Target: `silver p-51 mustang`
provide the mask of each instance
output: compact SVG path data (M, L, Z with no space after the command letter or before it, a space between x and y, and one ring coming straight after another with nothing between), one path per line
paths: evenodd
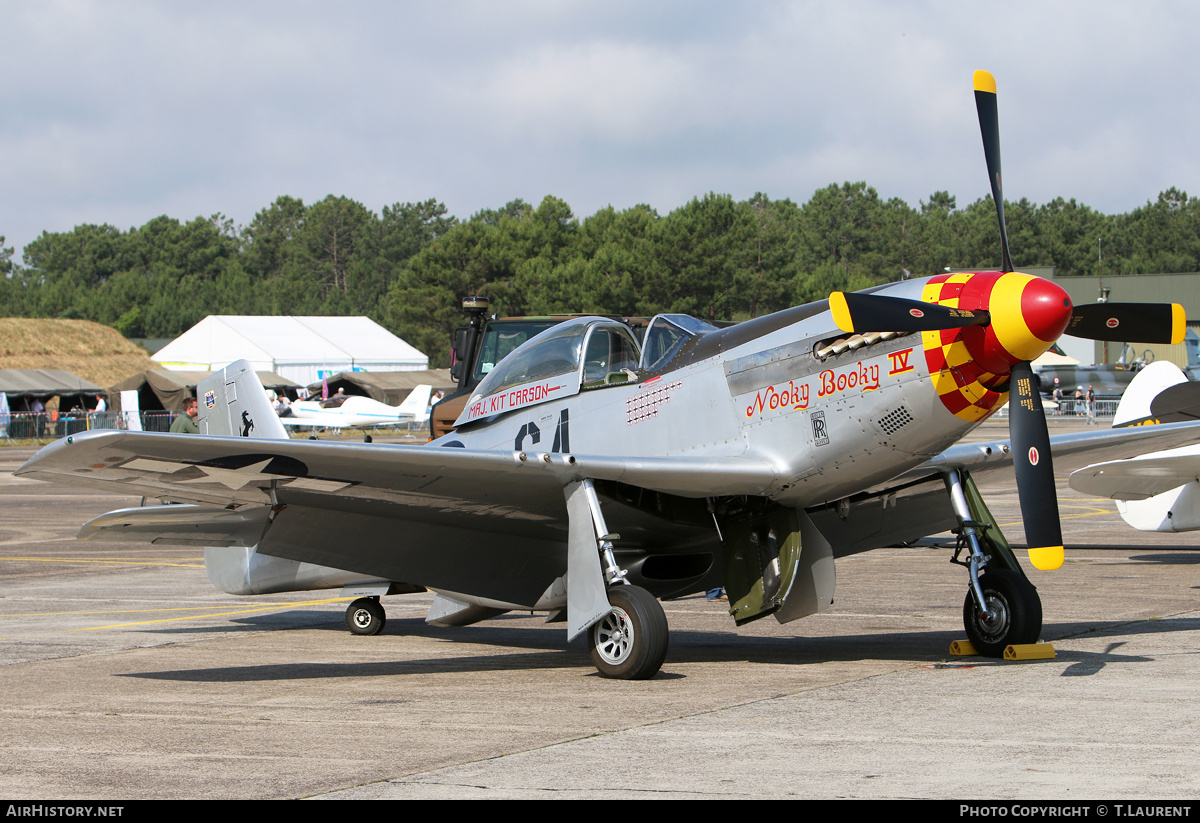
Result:
M827 609L834 598L835 558L956 528L969 575L963 622L978 651L998 656L1008 644L1037 642L1041 627L1041 602L984 504L971 474L1015 469L1032 562L1041 569L1059 566L1063 551L1046 423L1029 364L1062 334L1149 342L1183 336L1179 306L1106 304L1076 307L1052 282L1012 271L1004 223L993 80L979 71L976 96L1003 247L1001 271L947 274L846 294L720 329L685 315L658 315L640 345L622 324L596 317L567 321L538 335L506 358L477 386L452 433L420 448L288 440L247 363L237 362L200 385L201 436L96 431L66 438L41 450L17 474L152 497L174 504L110 512L83 527L82 539L182 541L204 546L209 575L221 589L240 594L336 587L361 595L346 612L351 630L369 634L383 627L381 595L427 588L438 593L427 621L443 625L467 625L510 610L543 610L566 622L568 639L588 632L593 662L603 676L631 679L653 677L667 656L668 628L659 601L724 585L737 624L773 614L781 623ZM1070 435L1054 443L1054 459L1070 464L1098 447L1116 457L1178 445L1197 436L1195 423ZM1010 399L1011 444L954 444Z

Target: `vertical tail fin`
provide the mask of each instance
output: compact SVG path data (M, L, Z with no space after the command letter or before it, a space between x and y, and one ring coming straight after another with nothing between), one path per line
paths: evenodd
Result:
M197 422L203 435L240 436L267 439L290 439L270 403L263 387L247 360L239 360L199 382L197 390L199 411Z
M1172 386L1189 381L1180 368L1166 360L1153 362L1137 373L1123 394L1114 417L1113 428L1134 425L1142 425L1155 419L1151 406L1153 400L1164 391Z
M429 401L432 393L432 386L428 384L421 384L414 388L398 408L400 414L412 414L415 422L419 423L428 420Z

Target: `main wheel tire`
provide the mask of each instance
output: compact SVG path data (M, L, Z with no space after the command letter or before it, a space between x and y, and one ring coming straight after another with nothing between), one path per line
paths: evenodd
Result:
M668 647L668 627L665 615L658 599L641 587L621 585L609 589L608 596L612 611L590 628L589 633L592 661L601 675L608 678L630 680L649 679L657 673L665 659Z
M1039 640L1042 623L1042 606L1035 587L1020 573L1007 569L996 569L983 575L979 581L988 611L987 619L980 615L972 593L968 591L964 605L964 624L969 639L978 653L985 656L1000 657L1008 645L1034 643Z
M386 623L386 614L384 608L376 598L367 597L354 600L347 609L345 616L346 625L353 634L360 635L376 635L382 631Z

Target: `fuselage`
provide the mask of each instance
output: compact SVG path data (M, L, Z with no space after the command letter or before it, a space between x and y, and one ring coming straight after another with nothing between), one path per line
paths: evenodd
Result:
M806 507L843 497L910 470L951 445L1007 402L1007 366L1049 347L1057 333L1048 340L1014 338L1011 318L993 327L927 332L846 334L839 330L825 300L693 337L667 361L649 369L646 358L622 380L589 381L569 372L540 380L507 383L500 391L489 391L486 380L468 402L457 431L431 444L477 449L652 457L696 454L756 458L776 467L777 481L767 496L781 503ZM1022 291L1061 290L1046 281L1020 274L987 272L946 275L888 285L874 293L964 308L996 311L995 293L1016 290L1016 313L1024 313Z
M363 427L419 419L423 414L423 410L419 411L401 406L391 406L366 397L351 396L335 407L322 407L321 401L296 401L291 406L294 417L284 419L285 424L336 427Z

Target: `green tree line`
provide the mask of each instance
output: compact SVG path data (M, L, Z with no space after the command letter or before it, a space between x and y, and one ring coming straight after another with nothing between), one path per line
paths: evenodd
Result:
M430 355L432 367L447 365L449 335L462 321L458 300L471 293L489 297L499 314L579 312L643 315L672 310L710 319L741 320L825 297L833 289L857 289L899 279L905 270L919 277L953 269L981 270L1000 266L998 232L990 197L960 209L951 195L938 191L914 208L898 198L885 199L864 183L846 183L821 188L803 205L758 194L744 201L712 192L662 216L645 204L619 211L609 206L581 220L562 199L548 196L537 206L518 200L459 221L437 200L389 205L378 215L352 199L332 195L311 205L283 195L242 228L220 214L184 222L164 215L126 232L109 225L79 225L69 232L44 233L24 249L19 263L0 235L0 316L82 318L109 324L130 337L175 337L209 314L367 315ZM1053 266L1063 275L1096 274L1098 242L1103 241L1105 274L1200 271L1200 201L1173 187L1131 213L1107 216L1073 200L1005 203L1016 266Z

